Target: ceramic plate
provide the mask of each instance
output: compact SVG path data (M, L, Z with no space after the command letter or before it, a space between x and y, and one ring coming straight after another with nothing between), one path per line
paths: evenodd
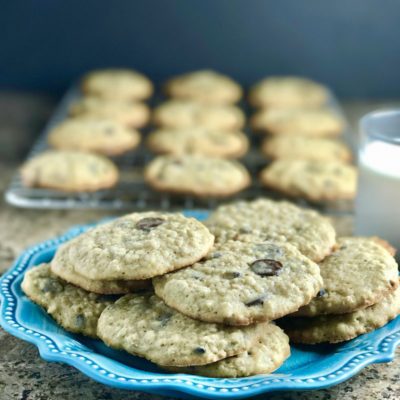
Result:
M274 391L321 389L345 381L357 373L368 364L380 362L388 362L393 359L396 346L400 341L400 316L382 328L345 343L336 345L300 346L292 346L292 356L275 372L268 375L261 375L245 378L230 379L208 378L185 374L173 374L164 372L151 363L123 352L115 351L108 348L99 341L68 333L58 326L44 311L29 300L22 292L20 286L25 271L33 266L50 261L59 245L86 230L94 225L86 225L73 228L64 235L39 244L25 251L18 259L15 264L0 280L1 296L0 322L4 329L16 337L32 343L38 347L41 357L48 361L64 362L76 368L93 379L109 386L184 398L196 397L214 399L236 399L250 397L263 393ZM187 212L186 214L201 219L206 216L206 212Z

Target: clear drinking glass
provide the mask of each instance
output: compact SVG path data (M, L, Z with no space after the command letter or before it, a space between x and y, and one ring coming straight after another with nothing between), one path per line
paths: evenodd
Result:
M358 161L359 167L358 189L356 200L355 234L367 236L375 235L381 237L397 248L400 248L400 109L395 110L385 110L373 112L366 115L360 120L360 137Z

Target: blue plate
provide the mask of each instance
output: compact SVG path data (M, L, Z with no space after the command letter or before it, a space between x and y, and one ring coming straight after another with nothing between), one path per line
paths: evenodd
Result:
M42 358L48 361L64 362L74 367L95 380L113 387L140 391L185 398L197 397L215 399L236 399L250 397L263 393L275 391L320 389L334 385L349 379L369 363L388 362L393 359L396 347L400 341L400 317L380 329L340 345L292 346L292 356L275 372L268 375L259 375L246 378L228 379L208 378L185 374L173 374L164 372L151 363L123 352L115 351L108 348L99 341L68 333L61 328L39 307L30 301L22 292L20 286L24 272L33 266L50 261L59 245L85 231L93 225L86 225L73 228L65 234L37 245L24 252L17 260L15 264L0 280L1 295L0 322L4 329L13 335L36 345ZM201 220L207 213L194 211L185 213Z

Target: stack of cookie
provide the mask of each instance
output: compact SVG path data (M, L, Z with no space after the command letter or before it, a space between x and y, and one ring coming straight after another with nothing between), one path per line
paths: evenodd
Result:
M177 214L154 212L130 214L94 228L61 246L50 263L32 269L25 275L22 288L33 301L40 305L68 331L101 338L107 345L150 360L167 370L219 377L237 377L271 372L280 366L290 354L287 333L294 342L311 343L343 341L380 327L400 313L400 290L398 286L397 265L385 243L374 238L341 238L336 242L336 233L329 221L314 211L301 209L289 203L257 200L252 202L240 202L220 207L210 216L205 225L194 219ZM271 321L278 320L279 327Z
M290 318L283 319L280 324L285 330L293 342L311 344L325 342L336 343L351 339L359 335L380 327L398 315L400 311L400 295L398 271L398 267L393 256L395 250L375 238L348 237L339 239L335 250L320 263L321 274L325 285L316 298L307 305L301 308Z
M92 72L85 77L82 84L83 97L70 107L70 117L53 128L50 132L48 138L48 143L54 150L44 152L26 163L21 170L21 176L25 185L51 188L66 191L93 191L114 186L118 180L118 167L106 156L114 156L122 154L137 147L140 142L141 136L137 128L141 128L148 122L150 113L148 106L142 101L150 97L153 91L152 83L144 76L135 71L122 69L112 69Z
M303 254L313 261L318 262L323 283L316 296L306 305L301 307L297 312L278 321L279 326L283 328L293 342L310 344L326 342L333 343L342 342L371 331L384 325L400 313L400 295L398 269L394 256L395 250L384 241L377 238L347 237L335 239L335 232L330 223L314 211L304 210L285 202L276 203L268 200L257 200L252 202L239 202L218 208L208 219L207 226L214 235L217 243L225 243L232 240L248 243L268 239L283 239L297 248ZM294 291L285 292L290 299ZM279 306L281 311L284 304L283 300ZM270 291L266 292L268 300Z
M212 249L214 237L203 224L192 218L187 218L179 214L148 212L128 215L94 228L59 247L50 265L45 263L26 272L22 285L23 290L34 302L40 305L66 330L102 339L108 345L148 359L168 370L182 372L188 371L211 376L242 376L270 372L279 366L290 353L288 338L280 328L268 322L238 327L197 320L183 314L165 304L151 289L151 279L189 266L201 261Z
M261 148L263 153L273 162L262 171L260 177L262 183L266 186L290 196L303 198L316 202L353 199L355 195L356 183L356 169L350 164L351 158L351 153L348 147L338 139L344 128L344 123L341 117L325 106L329 99L329 92L324 86L308 79L293 77L269 77L256 84L250 91L249 100L252 105L259 108L252 118L251 123L254 130L263 132L269 135L264 141Z
M159 155L145 168L145 180L156 190L202 197L206 196L219 197L229 196L240 191L250 184L251 179L245 167L233 159L241 157L247 152L249 145L246 135L241 131L245 121L244 113L234 104L242 97L242 90L238 84L228 77L213 71L206 70L190 73L170 79L165 86L165 92L171 98L154 109L153 122L159 128L149 134L147 143L150 150Z

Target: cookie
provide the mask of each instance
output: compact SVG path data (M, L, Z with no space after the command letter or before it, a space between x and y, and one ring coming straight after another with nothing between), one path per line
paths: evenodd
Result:
M54 150L52 151L46 151L30 159L22 166L20 171L23 184L29 187L41 187L59 190L68 192L89 191L95 191L112 187L117 183L119 175L116 165L110 160L103 156L75 151L63 151Z
M290 354L289 337L278 327L272 323L260 323L257 327L260 331L260 337L257 342L248 350L235 356L224 359L207 365L200 366L165 368L172 372L193 374L210 377L225 378L232 378L243 377L261 374L268 374L280 367Z
M90 279L79 274L75 271L73 265L66 260L66 256L70 250L63 249L61 256L57 256L51 263L51 270L53 274L74 285L88 291L100 294L124 294L143 290L151 287L151 280L96 280ZM66 244L65 247L72 246L75 244Z
M198 126L214 129L227 131L228 130L239 130L244 126L245 118L244 113L238 107L230 105L209 105L191 101L171 100L163 103L154 109L153 116L153 121L157 126L174 129L177 128L200 127Z
M243 156L247 151L249 146L249 142L245 134L239 131L226 132L219 130L201 127L187 127L189 128L167 129L160 129L153 132L149 135L147 142L148 147L155 153L180 155L189 154L197 154L214 157L235 158Z
M318 262L330 254L335 244L335 230L328 220L316 212L298 207L291 203L282 201L278 202L266 199L257 199L251 202L240 201L218 207L209 217L206 222L209 229L215 236L218 243L222 243L229 240L254 241L263 241L269 238L278 238L282 236L290 243L299 249L301 253L313 260Z
M92 71L85 76L82 83L82 90L85 95L106 98L112 100L119 100L130 101L147 99L153 94L153 86L150 80L142 74L130 69L104 69L102 70Z
M253 86L250 91L249 100L253 106L266 108L271 107L318 107L326 103L329 97L329 91L322 85L309 79L291 76L274 76L262 80Z
M272 137L265 139L262 145L262 151L268 158L275 159L285 158L293 160L303 159L306 160L329 161L338 161L347 162L351 161L352 155L350 149L342 142L326 138L317 138L298 136L291 137L287 136L272 136Z
M98 322L98 335L108 346L118 349L123 349L129 353L143 357L162 366L184 366L209 364L225 358L239 354L249 349L258 338L259 332L256 326L252 326L239 329L222 325L205 323L191 319L175 311L166 305L155 294L150 293L146 294L130 294L126 295L104 310Z
M213 244L213 237L202 223L193 218L188 218L178 213L146 212L141 213L137 212L98 226L82 234L59 247L52 262L55 265L59 264L58 269L65 268L71 269L71 274L75 273L92 280L143 280L190 265L205 256Z
M100 315L106 307L114 302L114 298L88 292L64 281L52 273L49 264L42 264L33 268L26 272L21 286L26 295L34 302L42 307L65 329L70 332L82 334L92 337L97 337L97 323Z
M202 70L181 75L173 78L168 81L165 86L166 93L173 98L189 100L193 100L209 104L229 104L237 102L242 97L242 89L237 83L230 78L222 74L209 70Z
M287 318L279 322L286 333L294 343L314 344L326 342L333 343L343 342L372 331L383 326L391 320L395 318L400 312L400 288L397 288L378 303L366 308L351 313L338 315L325 315L312 318Z
M131 128L139 128L145 126L149 120L150 114L149 107L145 104L140 102L113 100L91 96L82 98L71 105L69 112L72 117L82 117L80 116L111 119Z
M260 179L263 185L274 190L281 192L289 196L303 198L314 202L318 202L354 199L356 193L357 179L357 170L354 166L334 161L296 160L281 159L273 162L260 172Z
M332 137L340 135L343 131L344 127L344 122L336 113L328 109L291 109L269 108L260 111L253 115L251 119L251 125L255 131L261 131L275 135L296 136L321 137Z
M250 183L251 179L249 173L243 165L235 161L212 157L208 157L200 155L167 155L157 157L148 164L145 169L145 180L153 189L177 194L188 194L199 197L226 197L234 194L246 188Z
M398 267L394 258L380 245L370 238L355 237L339 238L337 249L320 263L320 269L324 284L317 297L297 312L295 316L307 316L311 317L323 314L340 314L352 312L372 305L380 301L398 286Z
M247 243L232 241L219 246L206 257L205 261L200 261L185 269L153 279L153 285L156 293L166 304L184 314L199 320L234 325L244 325L276 319L298 310L301 306L309 303L322 287L322 280L318 265L303 255L293 246L288 243L272 242L251 242Z
M84 117L68 119L53 128L49 134L48 139L49 144L54 148L61 150L72 150L92 152L112 156L121 154L136 147L140 141L140 135L138 131L130 129L116 121L109 119L102 119L94 117Z

